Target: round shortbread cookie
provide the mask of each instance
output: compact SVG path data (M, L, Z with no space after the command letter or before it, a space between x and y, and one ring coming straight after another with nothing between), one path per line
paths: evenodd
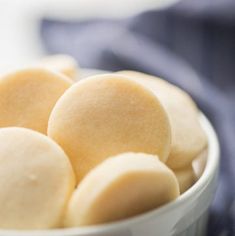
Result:
M54 108L49 119L48 128L48 135L52 138L63 148L70 158L79 182L88 171L108 157L124 152L132 151L135 152L144 152L152 154L157 154L162 161L166 161L170 150L171 131L167 115L164 109L154 94L143 86L119 75L110 74L94 76L79 82L74 85L59 99Z
M199 112L196 105L190 96L185 92L179 88L159 78L142 73L133 71L120 71L119 74L124 75L143 85L152 90L156 95L162 103L168 114L169 119L172 130L172 145L170 154L166 164L173 169L182 168L187 166L191 164L192 160L206 147L207 143L207 139L205 134L199 122Z
M10 73L0 78L0 109L1 113L0 118L0 127L5 127L12 126L23 127L33 129L42 133L46 133L49 115L57 100L72 83L67 77L42 68L29 68Z
M42 229L60 227L62 223L63 216L69 199L74 189L75 181L73 170L68 158L60 147L53 141L46 136L33 130L22 128L11 127L0 129L0 219L0 228L11 229Z
M173 170L176 177L178 181L180 190L180 194L184 193L187 190L195 183L197 178L196 177L195 173L192 167L193 166L191 166L181 169Z
M82 181L75 191L68 205L65 221L65 226L70 227L90 225L100 224L120 220L140 214L153 209L169 202L175 199L179 196L179 188L176 177L172 171L155 156L141 153L124 153L106 160L89 172L87 176Z
M193 160L192 165L194 172L198 180L200 178L204 171L206 165L208 153L208 149L206 148Z
M63 74L67 76L73 80L78 80L79 71L79 67L77 61L72 57L68 55L60 54L55 54L57 55L53 55L42 58L41 60L36 63L36 65L44 67L49 69L54 70Z

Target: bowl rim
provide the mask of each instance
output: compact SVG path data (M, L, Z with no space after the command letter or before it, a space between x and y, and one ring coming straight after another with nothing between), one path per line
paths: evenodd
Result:
M217 172L217 168L219 164L220 149L218 139L214 129L209 121L204 114L200 113L199 115L201 125L205 131L208 138L208 153L206 165L202 175L194 185L184 193L177 198L177 199L158 208L142 214L126 219L118 221L100 225L88 226L83 227L65 228L58 229L40 230L0 230L0 236L11 236L15 235L20 236L65 236L80 235L97 234L110 232L114 232L119 229L120 230L125 228L129 228L132 224L133 225L145 222L153 218L161 217L162 214L166 214L172 210L179 207L184 204L188 201L201 189L207 186L209 182L213 179Z

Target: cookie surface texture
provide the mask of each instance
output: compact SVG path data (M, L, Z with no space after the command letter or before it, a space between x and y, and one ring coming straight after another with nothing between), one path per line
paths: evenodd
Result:
M0 127L4 127L13 126L29 128L45 134L47 130L48 119L52 109L58 99L71 85L71 81L62 75L54 73L48 70L40 68L32 68L16 71L0 77Z
M163 162L167 159L170 149L171 135L171 131L167 115L164 109L157 98L146 88L138 84L119 75L110 74L91 77L75 84L59 99L51 114L48 125L48 135L56 141L65 151L70 158L76 173L78 181L91 169L108 157L125 152L143 152L158 155Z
M172 145L170 154L166 164L173 169L182 168L191 165L192 160L206 147L207 143L207 139L205 133L200 124L199 119L199 112L197 106L189 95L181 89L157 77L151 76L143 73L132 71L122 71L117 73L119 73L128 77L152 90L162 103L168 114L169 119L172 130Z
M75 179L71 164L68 158L60 147L53 141L46 136L38 132L28 129L11 127L0 129L0 190L0 228L9 229L44 229L60 227L62 224L63 217L67 204L75 185Z
M111 222L131 217L151 210L175 199L179 196L179 187L175 176L171 170L155 156L141 153L124 153L106 160L90 172L83 180L73 194L68 206L65 221L65 226L70 227L99 224Z

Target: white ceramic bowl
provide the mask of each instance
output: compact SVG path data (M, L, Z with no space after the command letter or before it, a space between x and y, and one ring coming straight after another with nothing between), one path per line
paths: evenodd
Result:
M204 115L201 115L200 120L208 138L209 147L207 161L204 172L198 181L187 191L181 195L178 199L150 212L128 219L121 221L104 225L97 226L55 230L33 231L10 231L0 230L0 236L204 236L206 232L208 210L214 195L216 187L216 183L219 161L219 147L217 137L210 123Z
M215 132L212 126L206 117L201 113L200 118L201 124L208 138L208 154L205 168L203 173L199 180L188 190L179 197L178 199L150 212L128 219L103 225L77 228L65 229L30 231L0 230L0 236L205 236L207 223L208 209L215 193L218 168L219 164L219 153L220 155L218 140ZM79 78L84 78L96 74L108 73L107 71L84 69Z

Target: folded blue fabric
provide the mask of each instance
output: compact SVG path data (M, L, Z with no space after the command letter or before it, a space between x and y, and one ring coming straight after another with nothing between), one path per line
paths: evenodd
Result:
M221 146L221 167L217 192L210 213L208 236L235 236L235 230L235 2L231 0L185 0L165 10L146 12L134 17L120 20L102 19L96 19L80 22L64 22L47 19L43 20L41 26L42 42L49 53L68 53L75 57L83 67L110 70L118 70L129 69L141 71L162 77L188 91L196 101L201 109L210 119L216 128Z

